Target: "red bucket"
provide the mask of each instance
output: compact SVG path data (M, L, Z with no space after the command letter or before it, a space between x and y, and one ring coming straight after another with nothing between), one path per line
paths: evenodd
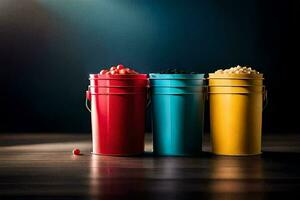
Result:
M91 109L87 108L91 111L92 130L93 150L94 154L123 156L143 154L144 150L145 115L145 113L147 98L147 93L148 83L146 74L130 75L108 75L90 74L90 85L86 95L87 100L89 100L91 104Z

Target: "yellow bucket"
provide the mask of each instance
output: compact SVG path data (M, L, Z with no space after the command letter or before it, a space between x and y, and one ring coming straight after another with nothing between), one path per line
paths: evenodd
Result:
M209 91L210 113L211 138L212 146L212 153L220 155L255 155L261 153L261 136L262 122L263 100L266 96L266 91L263 82L263 74L209 74Z

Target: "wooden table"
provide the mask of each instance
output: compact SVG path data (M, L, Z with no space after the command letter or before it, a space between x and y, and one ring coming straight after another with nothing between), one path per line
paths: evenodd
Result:
M257 200L280 195L291 195L291 192L296 192L293 197L299 196L300 184L300 135L285 134L279 135L265 135L263 139L264 143L264 152L261 156L241 157L212 156L209 152L208 137L205 137L204 146L204 153L202 157L152 157L150 152L152 148L151 138L148 134L145 150L146 154L140 157L111 157L91 155L91 139L89 134L56 134L0 134L0 199L125 199L133 198L138 199L206 199L210 198L217 199L253 199ZM74 156L70 153L74 147L81 148L83 156Z

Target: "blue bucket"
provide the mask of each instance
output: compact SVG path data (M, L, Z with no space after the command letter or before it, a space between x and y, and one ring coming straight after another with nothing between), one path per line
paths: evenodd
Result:
M204 111L205 95L204 74L150 74L151 97L152 107L153 144L154 154L164 156L188 156L199 155L202 151L202 139L204 123Z

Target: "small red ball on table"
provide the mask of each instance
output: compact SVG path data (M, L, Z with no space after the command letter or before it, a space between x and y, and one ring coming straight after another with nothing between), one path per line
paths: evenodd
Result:
M80 155L80 150L76 148L74 149L73 150L73 155Z

